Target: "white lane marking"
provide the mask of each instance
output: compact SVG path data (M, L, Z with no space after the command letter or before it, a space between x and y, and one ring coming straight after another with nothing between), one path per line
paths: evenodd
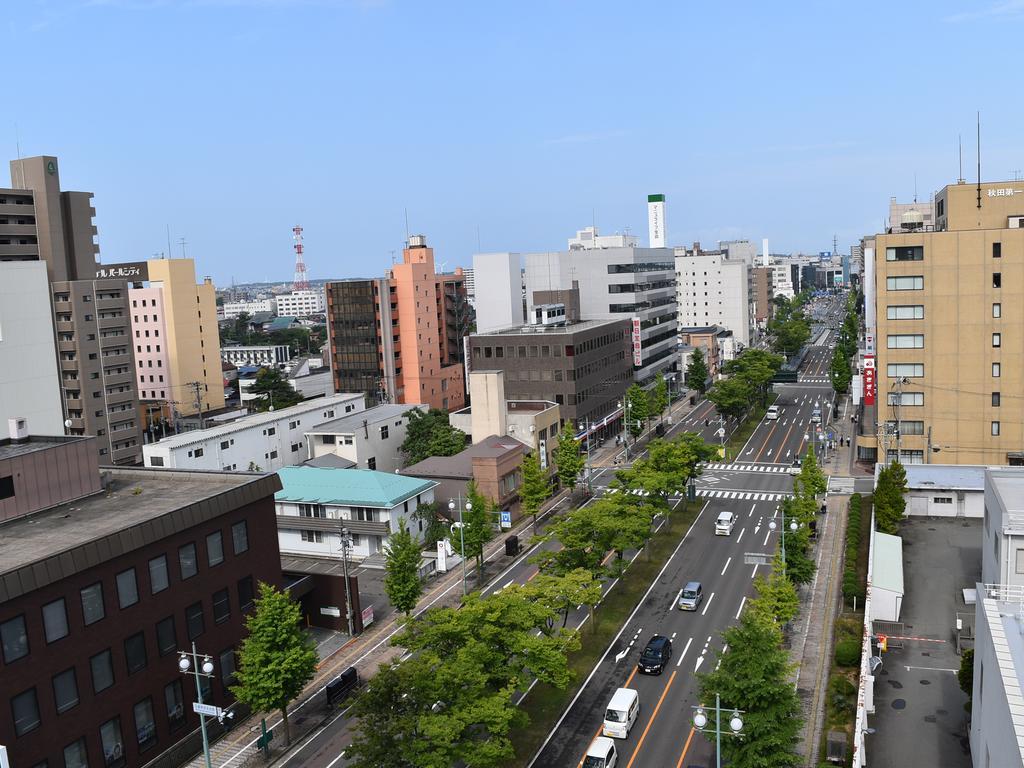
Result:
M672 640L674 640L676 638L677 632L673 632L670 638Z
M755 578L757 570L759 566L759 564L755 564L752 571L751 578Z
M709 607L715 596L715 592L712 592L706 603L704 608L701 614L703 616L706 614Z
M333 768L334 765L346 755L344 749L337 757L328 764L326 768Z
M681 664L694 638L690 637L687 642L677 662L676 667L678 668Z
M766 534L766 537L764 541L764 545L766 546L770 537L771 533L770 528L769 530Z
M680 599L683 588L681 588L677 594L676 598L673 601L668 610L670 611L676 608L678 604L679 599Z
M735 616L735 619L739 620L740 614L741 614L747 598L744 596L741 601L739 608Z
M724 576L725 573L728 567L731 562L731 555L727 560L720 574L720 576Z
M742 528L740 533L737 539L737 544L741 541L746 529Z
M748 513L748 517L752 516L753 513L756 506L756 502L755 504L752 504L751 507L750 511Z

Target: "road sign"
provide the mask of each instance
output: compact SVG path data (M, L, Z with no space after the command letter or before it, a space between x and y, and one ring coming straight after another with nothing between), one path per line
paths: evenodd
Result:
M511 528L512 523L511 518L511 510L500 510L500 527L503 529L507 529Z
M224 712L221 708L213 705L203 704L194 701L192 706L194 713L215 717L221 717Z
M772 556L766 553L746 552L744 555L744 565L768 565L771 561Z

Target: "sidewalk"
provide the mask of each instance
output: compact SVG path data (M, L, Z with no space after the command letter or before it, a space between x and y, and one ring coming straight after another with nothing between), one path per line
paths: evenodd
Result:
M694 405L690 405L689 398L695 391L686 390L683 394L679 396L671 406L665 417L666 438L670 436L672 432L676 431L684 418L692 411L701 405L704 401L699 398ZM602 447L591 451L590 465L594 468L600 468L619 467L623 462L625 449L622 444L616 445L614 440L610 440ZM662 421L661 417L651 420L650 427L638 437L635 443L631 441L629 446L631 458L638 456L643 452L650 440L656 437L655 430ZM668 417L672 420L672 424L668 424Z
M325 685L350 666L356 667L362 680L370 679L382 664L395 660L404 653L404 649L392 646L388 642L400 629L401 616L392 615L389 619L372 625L360 635L353 638L320 662L315 677L288 709L293 747L304 737L336 712L328 709L322 692ZM216 768L238 768L249 765L266 766L267 762L255 746L263 713L256 713L235 723L211 748L211 764ZM461 596L461 570L456 568L428 582L413 615L434 607L458 606ZM492 578L518 560L504 555L504 542L508 535L532 533L532 518L523 518L509 531L503 531L484 547L485 562L493 564L487 572ZM275 729L274 739L271 745L271 763L285 755L283 732L279 712L266 713L267 727ZM563 491L544 504L541 520L568 498L568 491ZM190 768L206 768L202 753L186 764ZM475 584L475 571L469 571L469 575ZM497 571L493 566L495 560L500 564Z

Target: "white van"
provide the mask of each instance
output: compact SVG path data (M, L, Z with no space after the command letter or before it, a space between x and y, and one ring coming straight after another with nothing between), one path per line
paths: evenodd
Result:
M617 751L614 741L603 736L597 736L588 749L582 764L582 768L614 768L618 765L617 758Z
M777 405L772 405L768 407L766 415L766 420L777 420L781 411Z
M820 424L822 420L822 413L820 409L814 409L812 412L811 418L810 420L812 424Z
M627 738L630 731L638 717L640 705L638 692L634 689L618 688L607 706L602 731L603 736L615 738Z
M731 535L735 520L735 516L733 512L723 511L719 515L715 523L715 534L727 536Z

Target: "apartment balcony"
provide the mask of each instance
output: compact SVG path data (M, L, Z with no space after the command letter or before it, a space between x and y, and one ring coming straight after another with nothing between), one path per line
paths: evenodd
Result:
M343 527L356 534L366 534L384 537L390 536L390 524L386 522L363 521L353 520L342 520L327 518L313 518L294 515L277 515L277 526L279 530L317 530L337 533Z
M70 360L60 359L60 370L78 374L80 366L80 361L76 360Z
M83 401L79 398L68 398L66 401L66 405L69 411L81 411L83 407Z
M3 225L3 231L5 235L20 236L26 236L35 237L37 233L35 224L26 224L22 225L14 224L12 225Z
M120 373L108 374L104 374L103 379L105 386L113 386L121 384L130 384L134 379L134 372L130 370Z
M73 340L59 340L57 343L58 352L77 352L77 343Z
M39 247L38 244L28 244L24 245L16 244L0 244L0 257L34 257L38 256Z
M104 366L111 366L119 364L132 366L132 360L130 351L126 351L113 354L106 354L102 356L102 362Z
M123 315L119 317L98 317L98 326L100 330L108 330L120 328L126 328L130 325L130 321L127 315Z
M73 433L84 431L86 427L85 418L78 416L70 416L68 420L72 423L67 428Z
M80 381L77 375L73 375L69 377L68 376L62 377L61 384L62 388L67 392L78 392L81 390Z
M135 392L131 389L121 392L114 392L105 394L106 403L110 406L125 403L131 403L136 400ZM114 420L114 414L111 414L110 419ZM131 412L125 411L126 414Z
M8 203L4 204L0 204L0 215L8 215L18 217L35 216L35 212L34 205L30 204L17 204Z
M110 453L111 462L116 465L131 465L137 463L141 454L141 447L137 445L131 447L115 449Z
M57 332L75 332L75 325L72 321L68 320L69 321L57 321L55 322Z
M96 299L95 304L97 311L112 310L124 309L125 305L125 298L119 298L114 299L110 298L105 298L103 299Z

